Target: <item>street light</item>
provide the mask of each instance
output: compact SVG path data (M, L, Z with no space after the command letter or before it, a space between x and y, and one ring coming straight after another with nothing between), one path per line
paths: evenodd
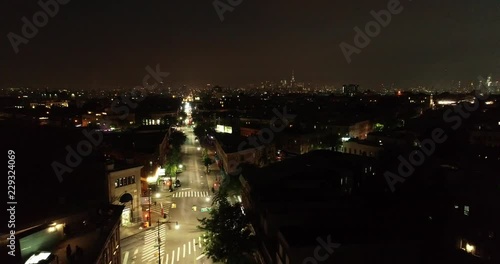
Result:
M158 218L158 238L157 236L158 242L158 264L161 264L161 248L160 243L161 245L160 230L160 222Z
M160 196L160 193L156 193L155 197L158 198L160 198L161 194Z
M180 227L178 223L179 222L176 222L175 229L177 229L177 231Z
M149 226L151 226L151 216L152 218L151 211L151 188L147 188L149 189L149 207L148 214Z
M179 164L179 168L182 169L183 167L183 165L181 164Z

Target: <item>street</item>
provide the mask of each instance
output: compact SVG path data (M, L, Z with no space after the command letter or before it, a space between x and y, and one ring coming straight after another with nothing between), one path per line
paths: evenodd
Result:
M121 249L123 264L158 263L158 231L160 238L160 263L167 264L213 264L202 254L203 246L202 232L197 229L199 223L197 219L209 216L207 208L211 206L211 200L212 192L201 159L201 151L197 149L199 145L195 138L192 128L183 127L183 131L187 137L186 143L181 147L182 155L183 172L177 175L182 185L171 193L166 190L160 190L160 198L152 199L157 202L156 206L151 205L152 217L152 227L144 231L121 240ZM164 210L168 215L167 223L160 214L160 203L164 206ZM160 226L158 230L158 220L163 221Z

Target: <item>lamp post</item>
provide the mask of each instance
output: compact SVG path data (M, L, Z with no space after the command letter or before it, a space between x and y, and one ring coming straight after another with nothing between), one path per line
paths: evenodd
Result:
M160 222L158 218L158 220L158 247L158 264L161 264L161 250L160 243L161 245L160 230Z
M149 225L150 227L152 223L151 222L151 216L152 218L151 209L151 188L147 188L149 189L149 206L148 215Z

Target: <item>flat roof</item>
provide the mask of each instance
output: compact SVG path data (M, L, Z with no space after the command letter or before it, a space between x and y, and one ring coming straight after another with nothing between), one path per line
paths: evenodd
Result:
M48 218L42 225L37 225L20 232L16 232L16 238L19 242L20 248L27 248L32 250L21 254L24 262L38 252L47 252L57 256L61 260L66 259L66 247L69 243L75 253L75 246L81 247L84 252L84 259L81 263L92 263L96 262L104 247L104 243L108 238L114 226L119 223L124 206L110 204L97 207L82 209L74 213L56 215L52 218ZM68 229L74 231L73 235L63 238L64 223ZM7 240L2 238L1 246L6 246ZM59 232L61 236L54 236L49 234ZM80 220L85 219L85 225Z
M235 153L239 151L257 148L250 144L247 137L242 136L238 134L237 135L233 134L221 133L217 133L216 132L215 137L226 154L227 153ZM240 143L242 147L242 149L239 149ZM248 144L242 144L242 142L246 142Z
M275 184L279 184L285 187L287 182L291 183L301 181L305 184L309 181L318 180L323 181L331 179L337 180L337 176L342 170L359 168L360 163L370 163L375 162L373 158L349 154L326 150L316 150L308 153L287 159L281 162L272 164L266 167L259 169L254 173L250 173L247 175L243 175L248 182L252 185L263 189L267 186Z

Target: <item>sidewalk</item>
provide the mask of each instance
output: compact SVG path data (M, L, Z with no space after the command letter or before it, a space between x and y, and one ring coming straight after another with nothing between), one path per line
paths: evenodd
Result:
M143 228L141 230L142 223L135 223L128 226L120 226L120 239L124 239L131 236L135 235L141 232L147 230Z
M221 170L216 163L214 163L209 166L210 173L209 171L208 177L206 171L205 172L206 177L207 175L207 180L211 190L212 186L213 188L215 183L217 183L217 184L215 188L215 191L219 191L218 190L223 179L222 172ZM212 154L209 154L210 158L215 159L214 157L214 153L210 153Z
M123 239L135 235L152 228L156 226L158 219L162 223L168 221L170 208L171 204L172 204L171 199L172 194L169 192L164 190L160 187L161 201L157 202L157 204L151 203L151 227L144 227L144 222L140 221L135 223L132 223L126 226L120 226L120 238ZM164 211L167 215L167 219L163 218L160 214L161 211L160 206L161 203L163 203ZM149 205L141 205L142 209L149 209ZM143 210L142 213L143 215L147 214L147 210ZM159 198L152 198L152 201L158 200Z
M167 216L167 219L162 218L156 219L155 220L151 222L151 226L146 228L145 227L144 228L142 223L136 223L129 226L120 226L120 239L122 240L148 230L157 228L158 219L159 220L161 224L162 223L168 222L169 218Z

